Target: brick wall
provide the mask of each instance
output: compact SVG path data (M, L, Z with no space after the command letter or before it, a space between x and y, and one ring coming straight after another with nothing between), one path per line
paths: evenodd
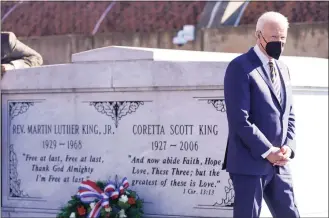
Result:
M175 31L158 32L148 33L122 33L118 32L97 34L95 36L75 35L50 36L36 37L21 37L21 40L42 54L45 64L57 64L71 62L71 54L96 48L114 45L158 48L177 49L205 51L230 52L234 52L241 53L247 51L255 42L254 34L255 28L254 24L253 25L241 26L235 28L229 27L214 29L204 29L197 32L196 40L181 47L176 46L172 43L172 39L176 33ZM295 56L306 56L328 58L328 23L320 24L292 24L289 30L287 43L285 47L284 55Z
M15 32L19 36L40 36L55 35L78 34L91 35L96 24L105 10L113 2L109 1L23 1L2 23L2 30L11 31ZM118 1L106 15L99 27L97 33L101 33L124 32L129 33L134 32L143 33L148 32L148 33L164 31L176 31L186 24L197 24L205 7L206 1L122 1ZM328 22L329 1L251 1L248 5L241 19L240 24L254 24L259 16L264 12L270 10L274 10L282 13L288 17L291 23L305 23ZM12 8L17 2L1 1L1 12L2 16Z
M267 11L276 11L286 16L291 23L314 23L319 22L328 21L329 11L329 2L327 1L267 1L263 2L251 1L248 5L240 21L240 25L249 24L255 24L259 16L263 13Z
M2 25L2 29L15 32L19 36L40 36L53 35L76 34L91 34L96 24L105 10L113 2L109 1L56 1L52 2L37 1L33 2L25 2L19 5L6 19ZM196 24L206 2L190 1L184 1L180 2L176 1L156 1L152 2L138 1L132 2L124 1L122 2L116 2L112 8L107 14L98 29L97 33L122 32L148 32L157 31L176 30L181 29L184 24ZM2 14L6 13L13 4L13 2L1 2L2 7L1 10Z

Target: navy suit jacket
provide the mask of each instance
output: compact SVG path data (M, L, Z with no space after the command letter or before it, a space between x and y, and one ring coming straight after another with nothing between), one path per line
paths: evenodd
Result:
M229 63L226 72L224 80L224 92L227 114L229 132L223 167L230 173L249 175L265 175L270 172L273 166L269 161L261 156L264 153L272 146L279 147L287 144L292 150L292 154L290 158L294 158L295 154L295 145L294 141L295 135L295 117L292 102L292 88L290 82L290 77L288 67L280 61L275 60L282 82L281 89L282 105L275 95L273 87L270 79L264 68L262 63L252 48L248 52L239 56ZM289 165L283 167L279 167L279 173L284 174L290 174Z

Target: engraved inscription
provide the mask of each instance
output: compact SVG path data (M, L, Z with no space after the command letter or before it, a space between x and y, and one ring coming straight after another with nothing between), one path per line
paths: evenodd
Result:
M39 207L50 209L56 209L60 206L51 204L54 199L64 201L75 192L74 188L85 179L106 179L110 176L117 175L128 177L131 188L137 190L141 197L150 204L154 205L157 209L147 208L146 211L158 215L173 215L165 212L158 204L156 195L161 195L161 199L166 199L173 195L175 202L180 201L191 211L189 215L199 215L203 213L197 209L202 207L202 211L209 210L215 206L231 208L234 202L234 192L226 174L221 170L223 161L222 148L226 139L225 124L213 115L225 116L222 101L214 99L200 103L202 110L211 111L213 118L204 120L200 119L194 120L194 116L201 116L201 112L181 121L179 117L184 117L186 110L182 110L178 115L164 111L160 114L154 113L154 104L144 104L145 101L97 101L86 104L82 102L82 108L69 104L59 113L50 112L57 103L53 103L48 107L48 103L36 104L30 104L29 102L11 103L9 114L10 122L7 129L10 155L9 162L9 195L21 200L37 198L41 201L50 202ZM51 199L45 192L50 186L57 190L63 190L63 195L54 192ZM190 202L182 200L187 198L194 199ZM210 107L210 103L216 110Z

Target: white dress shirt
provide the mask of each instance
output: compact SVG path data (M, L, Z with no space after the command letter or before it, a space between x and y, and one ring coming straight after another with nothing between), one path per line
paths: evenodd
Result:
M261 51L258 45L255 45L254 48L254 50L257 55L261 61L265 70L266 70L267 75L270 75L270 70L269 63L270 59ZM278 150L281 149L273 146L268 151L263 154L262 155L263 158L266 158L273 150L273 152ZM274 67L276 71L277 73L278 71L278 70L275 64L274 63Z

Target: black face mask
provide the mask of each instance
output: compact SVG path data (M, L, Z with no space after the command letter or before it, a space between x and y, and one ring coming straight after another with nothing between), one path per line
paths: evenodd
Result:
M278 41L275 41L267 42L263 36L261 32L262 39L263 38L266 43L265 49L261 43L260 43L263 48L269 56L277 60L278 60L282 52L282 42Z

